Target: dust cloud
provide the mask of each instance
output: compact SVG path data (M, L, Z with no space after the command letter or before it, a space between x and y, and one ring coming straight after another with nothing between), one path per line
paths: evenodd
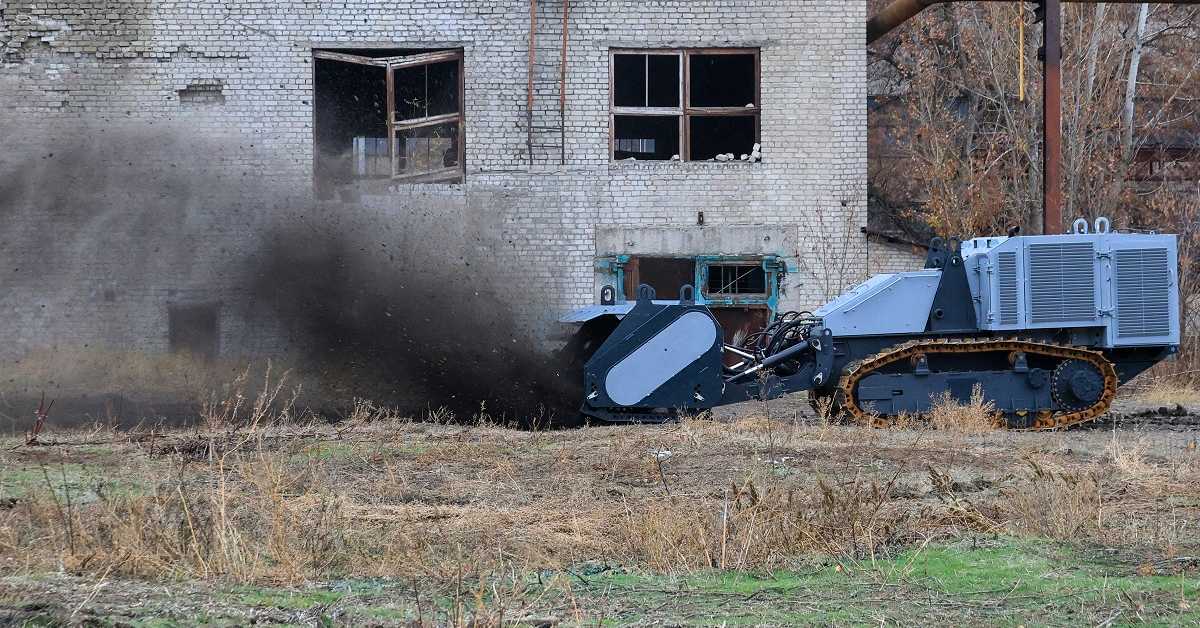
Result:
M518 298L502 289L505 277L491 277L484 245L471 255L459 255L466 239L477 243L493 236L485 225L465 239L459 234L441 243L437 232L390 231L395 215L343 202L328 204L312 200L307 182L271 176L275 159L281 172L297 172L296 162L268 153L245 134L197 131L183 124L81 124L53 138L24 130L45 127L10 119L0 121L6 149L0 153L0 272L6 288L0 299L8 342L0 351L8 376L0 380L0 415L25 415L23 404L43 390L66 398L58 408L84 399L77 414L93 416L104 411L87 407L89 398L111 410L113 398L130 413L162 413L154 408L195 408L199 397L193 387L161 385L162 373L115 364L91 369L79 367L100 352L123 357L160 355L168 351L166 312L171 304L207 302L220 310L220 357L209 364L211 381L229 380L237 371L229 365L274 360L295 370L299 379L311 382L303 403L336 416L359 397L415 414L446 407L464 422L479 417L522 424L571 424L576 418L579 383L557 354L538 341L514 308Z

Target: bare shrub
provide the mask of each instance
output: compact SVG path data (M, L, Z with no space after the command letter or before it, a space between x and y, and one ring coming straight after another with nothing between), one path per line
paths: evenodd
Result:
M998 429L998 413L993 402L985 399L981 388L978 384L973 388L970 400L962 404L946 390L934 399L928 417L931 425L938 430L965 435L978 435Z
M283 396L290 372L286 371L272 380L272 363L268 362L264 371L261 386L251 399L247 391L250 372L249 366L229 384L225 386L223 393L212 392L202 405L200 416L202 426L213 431L224 431L253 430L271 423L290 423L298 417L295 404L300 392L300 387L293 388L290 396Z

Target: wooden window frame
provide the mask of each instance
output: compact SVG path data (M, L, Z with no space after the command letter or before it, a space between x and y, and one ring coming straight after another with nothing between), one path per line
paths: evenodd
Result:
M440 50L423 53L390 57L370 57L327 50L313 49L313 58L385 68L386 109L388 141L388 149L392 180L403 183L462 183L465 179L465 146L466 142L464 105L465 101L465 55L463 49ZM399 118L396 111L395 82L394 74L397 69L426 66L457 60L458 90L458 111L445 114L406 119ZM456 166L431 171L411 173L400 173L399 168L400 159L398 148L399 134L405 131L444 124L456 124L458 140Z
M737 116L755 118L754 143L761 143L761 49L756 47L736 48L683 48L661 49L610 48L609 55L609 160L615 162L616 151L615 120L617 116L679 117L679 153L681 161L691 161L691 126L690 121L692 117ZM622 54L675 56L679 58L680 76L679 107L640 107L616 106L615 57ZM754 67L754 107L694 107L690 105L690 91L691 81L690 60L693 55L752 55Z

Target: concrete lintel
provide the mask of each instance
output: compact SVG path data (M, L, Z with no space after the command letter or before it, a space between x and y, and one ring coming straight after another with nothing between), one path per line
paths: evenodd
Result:
M744 255L776 255L782 257L795 257L799 224L741 225L722 224L707 226L603 226L596 228L596 251L599 256L621 254L651 256Z

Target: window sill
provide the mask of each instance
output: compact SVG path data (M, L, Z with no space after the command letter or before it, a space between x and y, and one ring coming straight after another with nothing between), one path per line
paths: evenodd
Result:
M700 170L761 167L764 162L760 161L755 162L736 160L722 162L718 161L690 161L668 160L609 160L609 169L628 169L632 170L651 169L659 169Z

